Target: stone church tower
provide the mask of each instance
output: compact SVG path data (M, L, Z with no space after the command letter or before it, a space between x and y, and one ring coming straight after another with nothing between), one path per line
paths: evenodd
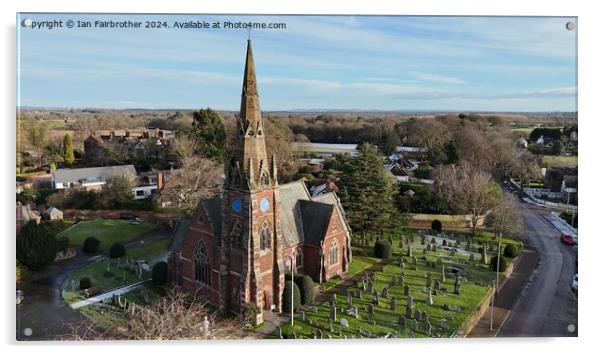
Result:
M223 196L222 239L226 244L222 248L220 272L222 279L220 308L238 309L241 313L243 303L255 303L259 308L281 310L280 296L283 290L284 282L283 246L279 220L277 169L275 156L267 157L263 121L261 115L251 40L248 39L240 111L237 121L237 131L235 151L227 165Z

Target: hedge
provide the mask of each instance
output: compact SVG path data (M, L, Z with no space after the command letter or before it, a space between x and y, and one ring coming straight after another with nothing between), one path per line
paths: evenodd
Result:
M374 251L375 257L382 259L390 259L392 256L392 247L390 243L388 241L384 240L377 240L375 243L374 247Z
M94 237L89 237L84 240L84 242L82 246L82 251L86 253L94 253L98 251L100 245L100 241Z
M83 290L90 288L92 285L90 278L86 277L84 277L80 279L79 283L79 287L82 291Z
M505 257L502 256L500 259L499 268L499 272L504 272L507 268L508 266L508 262ZM493 256L490 263L490 268L492 271L496 271L497 267L497 256Z
M16 238L16 257L19 262L24 265L30 270L34 271L38 271L43 269L54 261L57 249L55 236L49 234L43 226L31 221L22 227L19 234Z
M313 280L307 275L299 274L295 274L293 278L296 285L299 287L301 295L301 302L304 306L312 303L315 297L314 288L315 286ZM287 277L285 274L286 279L290 279L290 272Z
M519 255L519 251L518 247L514 244L507 244L504 249L504 256L510 258L514 258L518 256Z
M110 251L109 252L110 258L119 258L125 256L126 252L125 246L121 243L120 242L116 242L110 247Z
M153 284L158 286L163 285L167 283L168 265L165 261L160 261L155 264L152 269L152 280Z
M283 294L283 312L291 312L291 290L292 292L294 301L293 305L294 309L298 309L301 305L301 293L299 287L293 281L292 283L290 280L285 282L285 286Z
M442 224L440 220L436 219L434 220L433 220L431 224L431 228L433 231L440 232L442 231Z

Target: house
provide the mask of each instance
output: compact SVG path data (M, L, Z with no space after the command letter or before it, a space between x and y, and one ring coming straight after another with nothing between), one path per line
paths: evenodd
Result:
M285 274L290 271L306 274L318 283L347 274L351 260L350 231L341 202L334 191L313 197L302 179L282 185L278 183L276 156L267 156L263 120L261 116L251 41L248 40L240 110L237 120L238 132L230 160L226 162L223 192L218 196L201 201L189 221L180 225L173 239L168 258L169 278L185 290L216 306L221 310L241 314L252 304L263 310L282 312ZM262 313L258 313L256 323L262 322Z
M59 208L54 207L50 207L45 210L42 214L42 218L45 220L63 220L63 212L58 209Z
M335 183L333 181L329 180L324 180L326 181L318 181L318 183L314 183L310 186L309 187L309 191L312 197L316 197L322 194L324 194L334 192L338 192L339 190Z
M412 189L409 189L405 191L404 190L403 195L406 197L410 198L414 197L415 193Z
M132 188L132 192L134 199L142 199L147 198L156 194L162 189L165 182L164 174L159 170L158 172L144 172L139 174L137 178L137 182L136 186Z
M563 178L560 191L562 200L570 204L577 204L578 198L577 188L578 186L578 175L565 175Z
M82 188L86 190L100 190L111 178L125 177L132 181L136 181L136 171L133 165L122 165L120 166L111 166L84 168L72 169L58 169L52 173L52 187L56 189Z

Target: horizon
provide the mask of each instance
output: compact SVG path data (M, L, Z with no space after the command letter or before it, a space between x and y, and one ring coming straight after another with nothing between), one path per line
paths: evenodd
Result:
M576 44L577 30L570 31L564 28L567 21L577 21L572 17L353 16L276 16L200 15L44 14L20 13L18 19L30 18L36 21L55 19L83 21L112 20L184 22L194 20L212 22L225 20L246 22L285 23L286 29L252 31L262 112L316 111L367 112L479 112L515 113L577 112ZM98 29L74 28L34 29L18 26L17 107L44 107L58 109L191 110L207 107L220 111L237 111L240 101L245 45L248 34L246 30L176 29Z

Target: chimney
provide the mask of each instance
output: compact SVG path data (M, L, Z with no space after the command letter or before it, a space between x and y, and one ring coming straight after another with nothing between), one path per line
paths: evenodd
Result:
M161 171L160 170L157 174L157 186L159 191L162 190L163 186L163 175Z

